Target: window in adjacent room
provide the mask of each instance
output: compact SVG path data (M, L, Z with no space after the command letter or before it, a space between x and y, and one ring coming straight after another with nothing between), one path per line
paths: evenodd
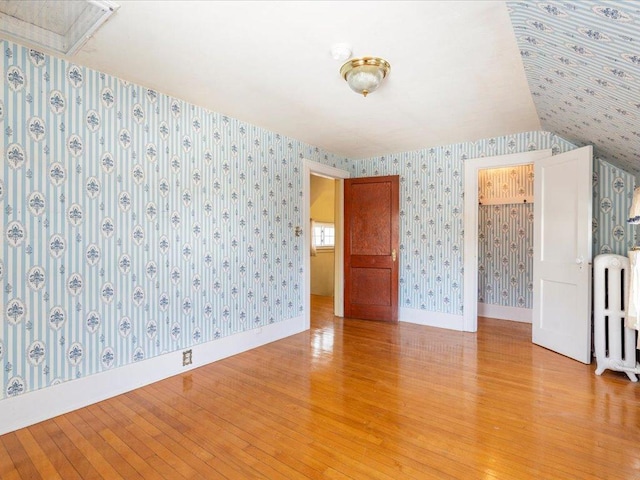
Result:
M317 250L333 250L335 246L335 225L332 223L319 222L315 222L313 229L313 241L315 246Z

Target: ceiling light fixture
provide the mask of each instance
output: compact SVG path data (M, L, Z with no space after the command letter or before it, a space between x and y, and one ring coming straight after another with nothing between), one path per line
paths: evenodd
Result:
M366 97L370 93L376 90L380 85L383 80L388 74L390 70L390 64L384 59L377 57L362 57L348 60L340 69L340 74L347 82L350 88L355 92L361 94Z

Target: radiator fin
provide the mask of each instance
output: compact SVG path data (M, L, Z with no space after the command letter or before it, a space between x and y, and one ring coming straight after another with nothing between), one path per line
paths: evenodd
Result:
M637 381L636 373L638 373L636 345L637 331L625 327L626 307L626 299L629 282L629 259L624 256L612 254L600 254L594 260L593 276L594 326L594 343L597 365L596 374L600 375L605 370L624 371L633 382Z

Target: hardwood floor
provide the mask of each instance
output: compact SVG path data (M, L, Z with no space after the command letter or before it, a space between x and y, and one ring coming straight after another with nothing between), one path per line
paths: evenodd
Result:
M313 297L312 330L0 437L0 479L218 479L266 478L271 479L321 478L342 479L640 479L640 387L617 373L606 372L602 377L594 376L594 366L582 365L530 343L530 325L481 318L478 334L449 331L403 323L393 324L334 318L330 298Z

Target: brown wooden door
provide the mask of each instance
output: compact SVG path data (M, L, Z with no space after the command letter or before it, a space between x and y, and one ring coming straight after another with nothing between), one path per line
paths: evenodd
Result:
M345 317L394 322L398 321L399 208L399 176L383 176L346 179L344 187L345 215L344 219L345 271Z

